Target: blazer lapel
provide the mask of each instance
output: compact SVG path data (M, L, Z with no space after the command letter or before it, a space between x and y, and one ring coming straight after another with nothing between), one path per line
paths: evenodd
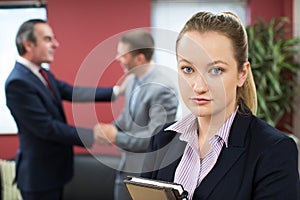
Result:
M61 105L62 98L61 100L61 95L58 89L57 84L54 77L53 76L51 72L47 72L48 76L48 78L50 82L55 93L55 96L51 93L49 89L47 88L49 90L48 95L49 93L54 102L58 104L62 109L62 103Z
M56 101L57 101L53 95L51 93L49 89L44 84L36 75L25 66L23 66L23 65L19 63L15 66L17 66L19 70L20 70L27 75L29 79L33 81L35 85L39 87L44 95L50 97L51 100ZM52 84L53 81L49 78ZM57 92L56 88L55 91L56 92ZM47 92L48 90L49 90L49 92Z
M128 108L129 113L131 118L134 119L135 114L134 110L136 106L131 104L133 104L133 98L136 98L135 100L138 100L137 99L139 95L137 94L133 94L138 91L134 91L137 89L138 86L139 88L136 77L135 76L132 80L132 81L128 87L129 88L130 88L127 96L126 96ZM134 97L134 95L138 95L136 96ZM137 102L139 101L135 101Z
M60 112L64 119L65 119L65 117L61 101L59 101L53 96L48 88L45 88L48 86L45 86L41 80L25 66L19 63L17 63L16 66L27 78L28 76L28 80L30 80L36 85L38 89L46 98L45 98L49 103L53 104L53 103L59 108ZM50 80L52 84L53 82L52 76L49 76L49 80ZM58 88L54 87L55 92L58 93L57 89ZM58 94L57 97L58 95L60 99L60 97ZM53 85L55 85L54 83Z
M53 90L54 90L54 95L52 94L49 87L51 86L46 86L47 88L50 92L52 99L56 101L57 102L60 97L60 95L56 85L56 83L51 73L47 70L46 71L48 78L49 81Z
M55 96L51 93L49 89L47 88L47 94L51 96L51 98L53 101L58 107L62 116L63 116L64 120L66 120L63 108L61 96L56 84L55 80L52 74L50 73L52 72L46 72L48 73L48 77L51 84L55 93ZM48 86L44 86L46 87Z
M180 133L176 133L175 137L163 148L167 148L165 150L161 149L160 148L160 152L162 150L161 154L164 154L163 158L161 161L160 165L160 169L166 168L165 169L168 171L164 174L167 176L163 177L164 179L169 181L173 181L173 177L175 173L177 167L180 161L185 149L187 143L183 141L179 140Z
M151 91L156 91L154 90L153 89L153 85L159 84L158 83L155 77L156 73L153 72L155 72L152 67L149 72L149 69L143 77L142 76L142 81L141 79L137 80L134 81L131 91L131 95L132 94L137 91L137 95L135 97L135 102L136 104L132 113L131 114L132 118L135 119L137 112L135 112L140 106L144 106L143 102L141 105L140 102L142 102L149 97L149 93L151 93ZM141 109L146 109L144 108L143 108Z
M251 119L251 114L246 116L241 114L237 113L236 119L233 122L229 138L228 145L228 149L224 146L221 152L216 164L210 172L203 180L200 185L196 190L195 193L199 190L199 193L203 198L200 199L207 199L212 191L213 191L216 185L221 181L223 177L232 167L240 158L245 151L245 141L247 132Z

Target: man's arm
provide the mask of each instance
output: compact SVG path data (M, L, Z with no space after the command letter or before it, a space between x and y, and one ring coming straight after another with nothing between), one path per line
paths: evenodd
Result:
M64 119L61 114L59 108L53 104L52 100L44 96L36 90L35 86L30 85L26 82L19 80L15 80L8 83L6 87L6 92L7 104L12 114L20 129L29 132L39 138L59 143L71 145L86 146L88 147L92 145L94 141L93 131L89 129L71 126L65 123Z
M165 123L175 120L178 104L178 100L174 92L172 92L170 88L165 88L157 91L151 95L151 105L149 109L149 120L146 126L140 126L135 130L123 130L119 127L116 126L119 124L124 124L126 120L133 120L127 118L123 113L113 125L108 125L102 126L102 134L105 138L109 139L111 143L116 144L118 147L131 152L145 152L149 143L151 136L159 131ZM136 125L134 121L132 126Z

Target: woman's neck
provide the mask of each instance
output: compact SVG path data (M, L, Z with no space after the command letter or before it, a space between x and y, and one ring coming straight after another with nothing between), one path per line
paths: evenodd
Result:
M229 117L232 113L233 112L228 113L222 112L224 113L220 113L217 115L212 115L205 117L198 117L198 122L199 126L198 131L198 147L200 159L203 159L207 153L208 153L211 148L209 141L210 138L217 133L217 132Z

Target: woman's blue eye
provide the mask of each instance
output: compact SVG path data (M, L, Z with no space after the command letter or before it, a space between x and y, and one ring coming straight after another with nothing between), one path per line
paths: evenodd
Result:
M212 67L211 72L213 75L219 75L223 73L221 72L225 71L221 68L213 68Z
M192 73L193 71L194 70L190 67L182 67L182 70L186 73Z

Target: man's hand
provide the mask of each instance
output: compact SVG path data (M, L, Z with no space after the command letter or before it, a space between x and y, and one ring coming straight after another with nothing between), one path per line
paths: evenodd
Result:
M117 133L117 129L114 125L110 124L102 123L98 123L100 124L95 125L94 130L94 135L95 141L99 144L115 144L116 137Z

